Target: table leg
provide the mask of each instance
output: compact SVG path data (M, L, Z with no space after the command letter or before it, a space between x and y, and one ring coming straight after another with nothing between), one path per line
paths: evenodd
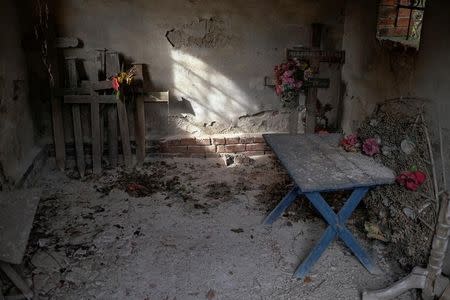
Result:
M320 240L304 261L299 265L294 274L294 277L299 278L305 278L311 268L318 260L329 245L336 237L336 233L334 229L330 225L322 236Z
M355 189L338 214L335 213L328 204L318 192L306 193L305 194L312 204L329 225L322 237L318 243L305 260L297 269L294 276L300 278L304 278L314 264L318 260L325 250L334 239L337 236L342 239L368 271L372 273L378 273L379 270L356 240L351 233L345 226L345 224L351 214L366 194L369 189L364 187Z
M282 200L272 211L264 220L263 223L265 225L270 225L277 220L292 203L297 197L299 193L299 189L298 187L294 187Z

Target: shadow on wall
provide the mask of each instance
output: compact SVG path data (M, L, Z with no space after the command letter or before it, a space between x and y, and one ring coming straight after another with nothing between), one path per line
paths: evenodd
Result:
M344 1L317 0L313 2L308 0L264 1L197 1L174 0L163 2L152 0L105 1L83 0L54 1L58 36L75 36L84 42L84 48L67 50L65 55L78 57L84 60L88 79L94 78L94 72L96 49L106 48L125 54L128 61L147 64L151 82L149 89L153 91L170 90L170 118L168 131L179 133L206 132L214 133L227 132L231 129L239 132L286 131L286 114L280 112L280 102L272 89L264 86L264 77L271 75L273 67L284 59L283 48L309 44L309 29L312 22L324 22L332 29L325 44L328 49L339 49L342 42L343 19L341 15ZM267 117L260 117L260 112L267 112ZM73 135L70 128L66 134ZM257 121L253 116L258 115Z
M243 110L248 111L257 110L257 104L251 104L248 95L244 92L231 80L201 60L181 50L171 50L171 54L173 62L172 71L175 84L174 91L176 96L180 96L185 101L190 101L193 113L200 121L215 120L229 123L238 118Z

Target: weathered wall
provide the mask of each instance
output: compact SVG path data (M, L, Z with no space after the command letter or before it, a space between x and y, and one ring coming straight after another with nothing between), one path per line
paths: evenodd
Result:
M237 1L172 0L168 1L128 0L95 1L68 0L57 2L56 8L57 24L61 35L78 37L84 42L84 48L69 53L84 58L87 65L94 65L95 49L104 48L116 50L125 55L128 61L142 62L148 64L152 87L157 90L170 90L172 97L170 113L179 117L172 118L172 131L213 133L234 131L243 132L286 130L288 114L280 113L280 102L272 89L264 86L264 76L272 75L274 66L284 60L284 48L296 45L310 45L310 24L318 21L327 25L327 37L324 41L325 48L341 50L342 38L344 1L321 0L317 1L295 0L271 1ZM335 81L329 91L321 91L320 96L324 102L337 103L337 85ZM324 74L335 77L337 72L324 65ZM96 72L87 68L88 75Z
M416 83L414 89L416 95L430 100L433 108L432 119L438 125L438 118L443 129L446 170L447 179L450 173L450 118L448 118L450 111L450 57L449 53L450 45L450 20L447 13L450 9L450 2L442 0L427 1L427 8L425 12L421 44L417 60L416 75ZM444 268L446 274L450 275L450 248L448 250ZM435 141L437 135L435 131Z
M13 0L0 1L0 40L2 41L0 49L0 190L10 187L22 176L30 164L37 151L35 147L33 122L29 106L28 83L27 71L24 53L22 49L20 27L18 13Z
M415 53L405 52L402 47L394 49L388 45L382 45L376 37L378 9L378 0L364 1L348 0L346 5L343 44L343 48L346 52L346 62L343 68L342 78L346 85L346 93L344 99L343 118L342 127L346 133L356 130L361 122L369 116L377 104L387 99L410 95L413 84Z

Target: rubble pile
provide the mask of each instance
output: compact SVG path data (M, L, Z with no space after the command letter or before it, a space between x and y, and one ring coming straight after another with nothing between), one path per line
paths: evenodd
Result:
M425 121L423 104L418 101L404 101L399 100L383 103L379 108L359 129L358 135L362 140L375 137L381 143L381 153L375 157L377 161L392 169L397 175L409 170L420 170L426 174L426 181L415 191L409 190L398 184L383 186L371 191L365 201L369 215L369 221L365 223L365 229L369 238L373 238L385 242L392 257L399 262L401 266L408 269L417 265L422 266L426 264L430 250L435 225L437 218L437 208L434 193L432 163L427 137L428 133Z

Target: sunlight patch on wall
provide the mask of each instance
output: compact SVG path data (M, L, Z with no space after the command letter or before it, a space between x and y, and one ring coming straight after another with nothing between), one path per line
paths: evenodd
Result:
M238 117L253 109L256 109L256 105L251 106L248 96L231 80L198 58L179 50L171 50L171 56L173 61L174 93L177 98L183 98L190 102L196 118L200 121L220 120L225 122L236 121Z

